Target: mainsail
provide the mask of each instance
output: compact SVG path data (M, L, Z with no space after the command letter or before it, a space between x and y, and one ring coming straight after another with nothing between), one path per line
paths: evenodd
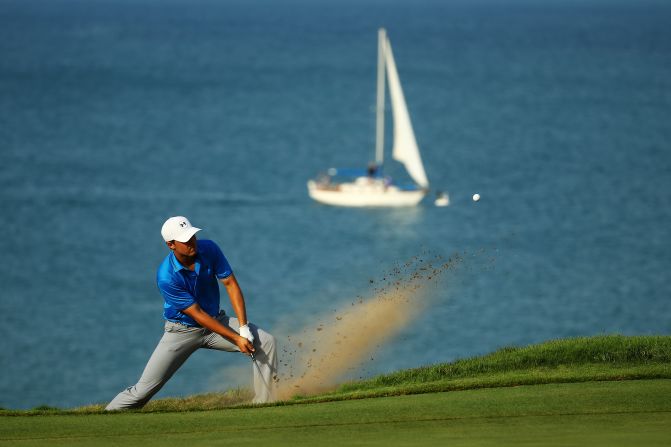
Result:
M389 40L385 35L384 44L384 56L391 100L393 119L394 124L393 129L393 141L394 141L392 153L393 158L404 164L409 174L417 184L423 188L428 188L429 183L425 172L415 137L398 75Z

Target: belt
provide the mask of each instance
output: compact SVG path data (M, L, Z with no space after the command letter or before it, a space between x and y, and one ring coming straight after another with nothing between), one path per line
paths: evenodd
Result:
M202 328L202 326L197 325L199 326L190 325L180 321L170 320L166 320L166 324L169 323L177 324L188 328ZM224 310L220 310L216 318L220 316L225 316L226 314Z

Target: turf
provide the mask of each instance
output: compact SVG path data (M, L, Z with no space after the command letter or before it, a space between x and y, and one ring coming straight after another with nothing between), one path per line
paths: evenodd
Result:
M488 355L446 363L401 371L345 386L343 390L374 388L387 385L402 385L412 383L424 383L437 380L470 377L515 371L549 370L553 368L583 366L588 365L597 369L621 368L634 365L639 366L663 365L671 362L671 336L635 336L605 335L601 336L552 340L544 343L522 347L506 347Z
M510 387L330 402L326 403L195 412L95 414L35 416L5 416L0 421L0 446L157 446L181 444L192 446L234 445L238 443L279 446L312 445L320 446L343 445L377 446L432 445L471 446L567 445L614 446L634 445L659 446L671 443L671 379L612 382L591 382Z
M556 340L523 348L509 347L485 356L402 371L344 385L329 393L316 396L296 396L291 400L268 406L244 406L250 395L245 390L175 399L164 399L153 402L144 409L117 413L103 413L101 405L65 410L42 408L26 411L0 410L0 446L85 446L140 445L144 447L181 443L191 446L257 442L275 446L290 445L352 445L373 446L434 444L455 446L560 445L620 446L625 445L671 445L671 348L671 336L601 336L597 337Z
M605 335L601 336L553 340L539 344L523 347L506 347L488 355L401 371L343 385L333 392L313 397L299 397L295 400L316 401L397 395L494 387L538 384L661 378L671 378L671 336L635 336Z
M314 396L295 396L290 400L279 405L320 402L401 395L525 385L595 381L650 379L661 378L671 379L671 336L635 336L606 335L602 336L559 339L524 347L506 347L488 355L400 371L366 380L343 384L335 390ZM151 401L141 412L189 411L222 409L237 406L244 406L250 402L252 395L249 390L235 389L222 393L212 393L181 398L168 398ZM0 410L0 415L103 413L104 404L98 404L67 410L44 407L39 407L32 410Z

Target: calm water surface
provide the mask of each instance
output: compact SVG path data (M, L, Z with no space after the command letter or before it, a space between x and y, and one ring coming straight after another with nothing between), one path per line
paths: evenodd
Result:
M667 334L671 331L670 291L671 245L671 4L651 1L529 2L401 1L313 2L141 0L137 1L5 0L0 1L0 194L4 267L0 271L0 300L7 324L0 355L0 407L28 408L43 404L66 407L106 401L137 379L162 331L162 300L155 286L155 270L166 252L158 230L167 216L185 214L222 246L245 292L251 320L274 331L280 339L375 291L372 283L412 256L461 255L464 260L432 287L430 309L354 373L363 376L486 353L503 346L528 344L554 338L608 333ZM431 186L450 193L452 205L437 209L429 198L416 208L392 210L338 209L317 205L307 198L305 180L327 167L366 165L374 150L376 35L379 25L387 28ZM248 377L224 372L245 365L244 357L198 351L158 396L184 395L248 384ZM392 162L387 172L404 175ZM483 199L476 204L469 198L477 191Z

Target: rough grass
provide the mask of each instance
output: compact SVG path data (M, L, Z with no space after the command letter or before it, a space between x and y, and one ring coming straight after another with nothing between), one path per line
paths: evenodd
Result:
M430 381L446 378L459 378L488 373L521 370L592 364L610 366L639 365L669 363L671 359L671 336L635 336L631 337L616 335L554 340L540 344L523 347L506 347L488 355L461 360L454 362L407 370L387 375L383 375L359 384L364 386L373 385L394 385ZM350 386L356 387L357 383Z
M395 372L361 381L346 383L333 392L314 396L295 396L292 400L273 404L280 405L355 399L373 397L524 385L620 380L671 378L671 336L632 336L608 335L602 336L561 339L524 347L506 347L488 355ZM152 401L143 410L134 410L142 413L209 410L249 406L251 391L238 389L220 393L213 393L182 398L163 399ZM103 412L104 404L67 410L45 407L24 411L0 410L0 415L89 414Z
M635 336L605 335L601 336L553 340L544 343L523 347L506 347L488 355L396 372L366 380L343 385L339 390L348 391L431 382L449 379L456 379L522 371L548 372L568 368L575 368L583 370L606 371L610 369L623 370L633 366L640 367L641 371L656 370L656 366L666 367L671 361L671 336Z

